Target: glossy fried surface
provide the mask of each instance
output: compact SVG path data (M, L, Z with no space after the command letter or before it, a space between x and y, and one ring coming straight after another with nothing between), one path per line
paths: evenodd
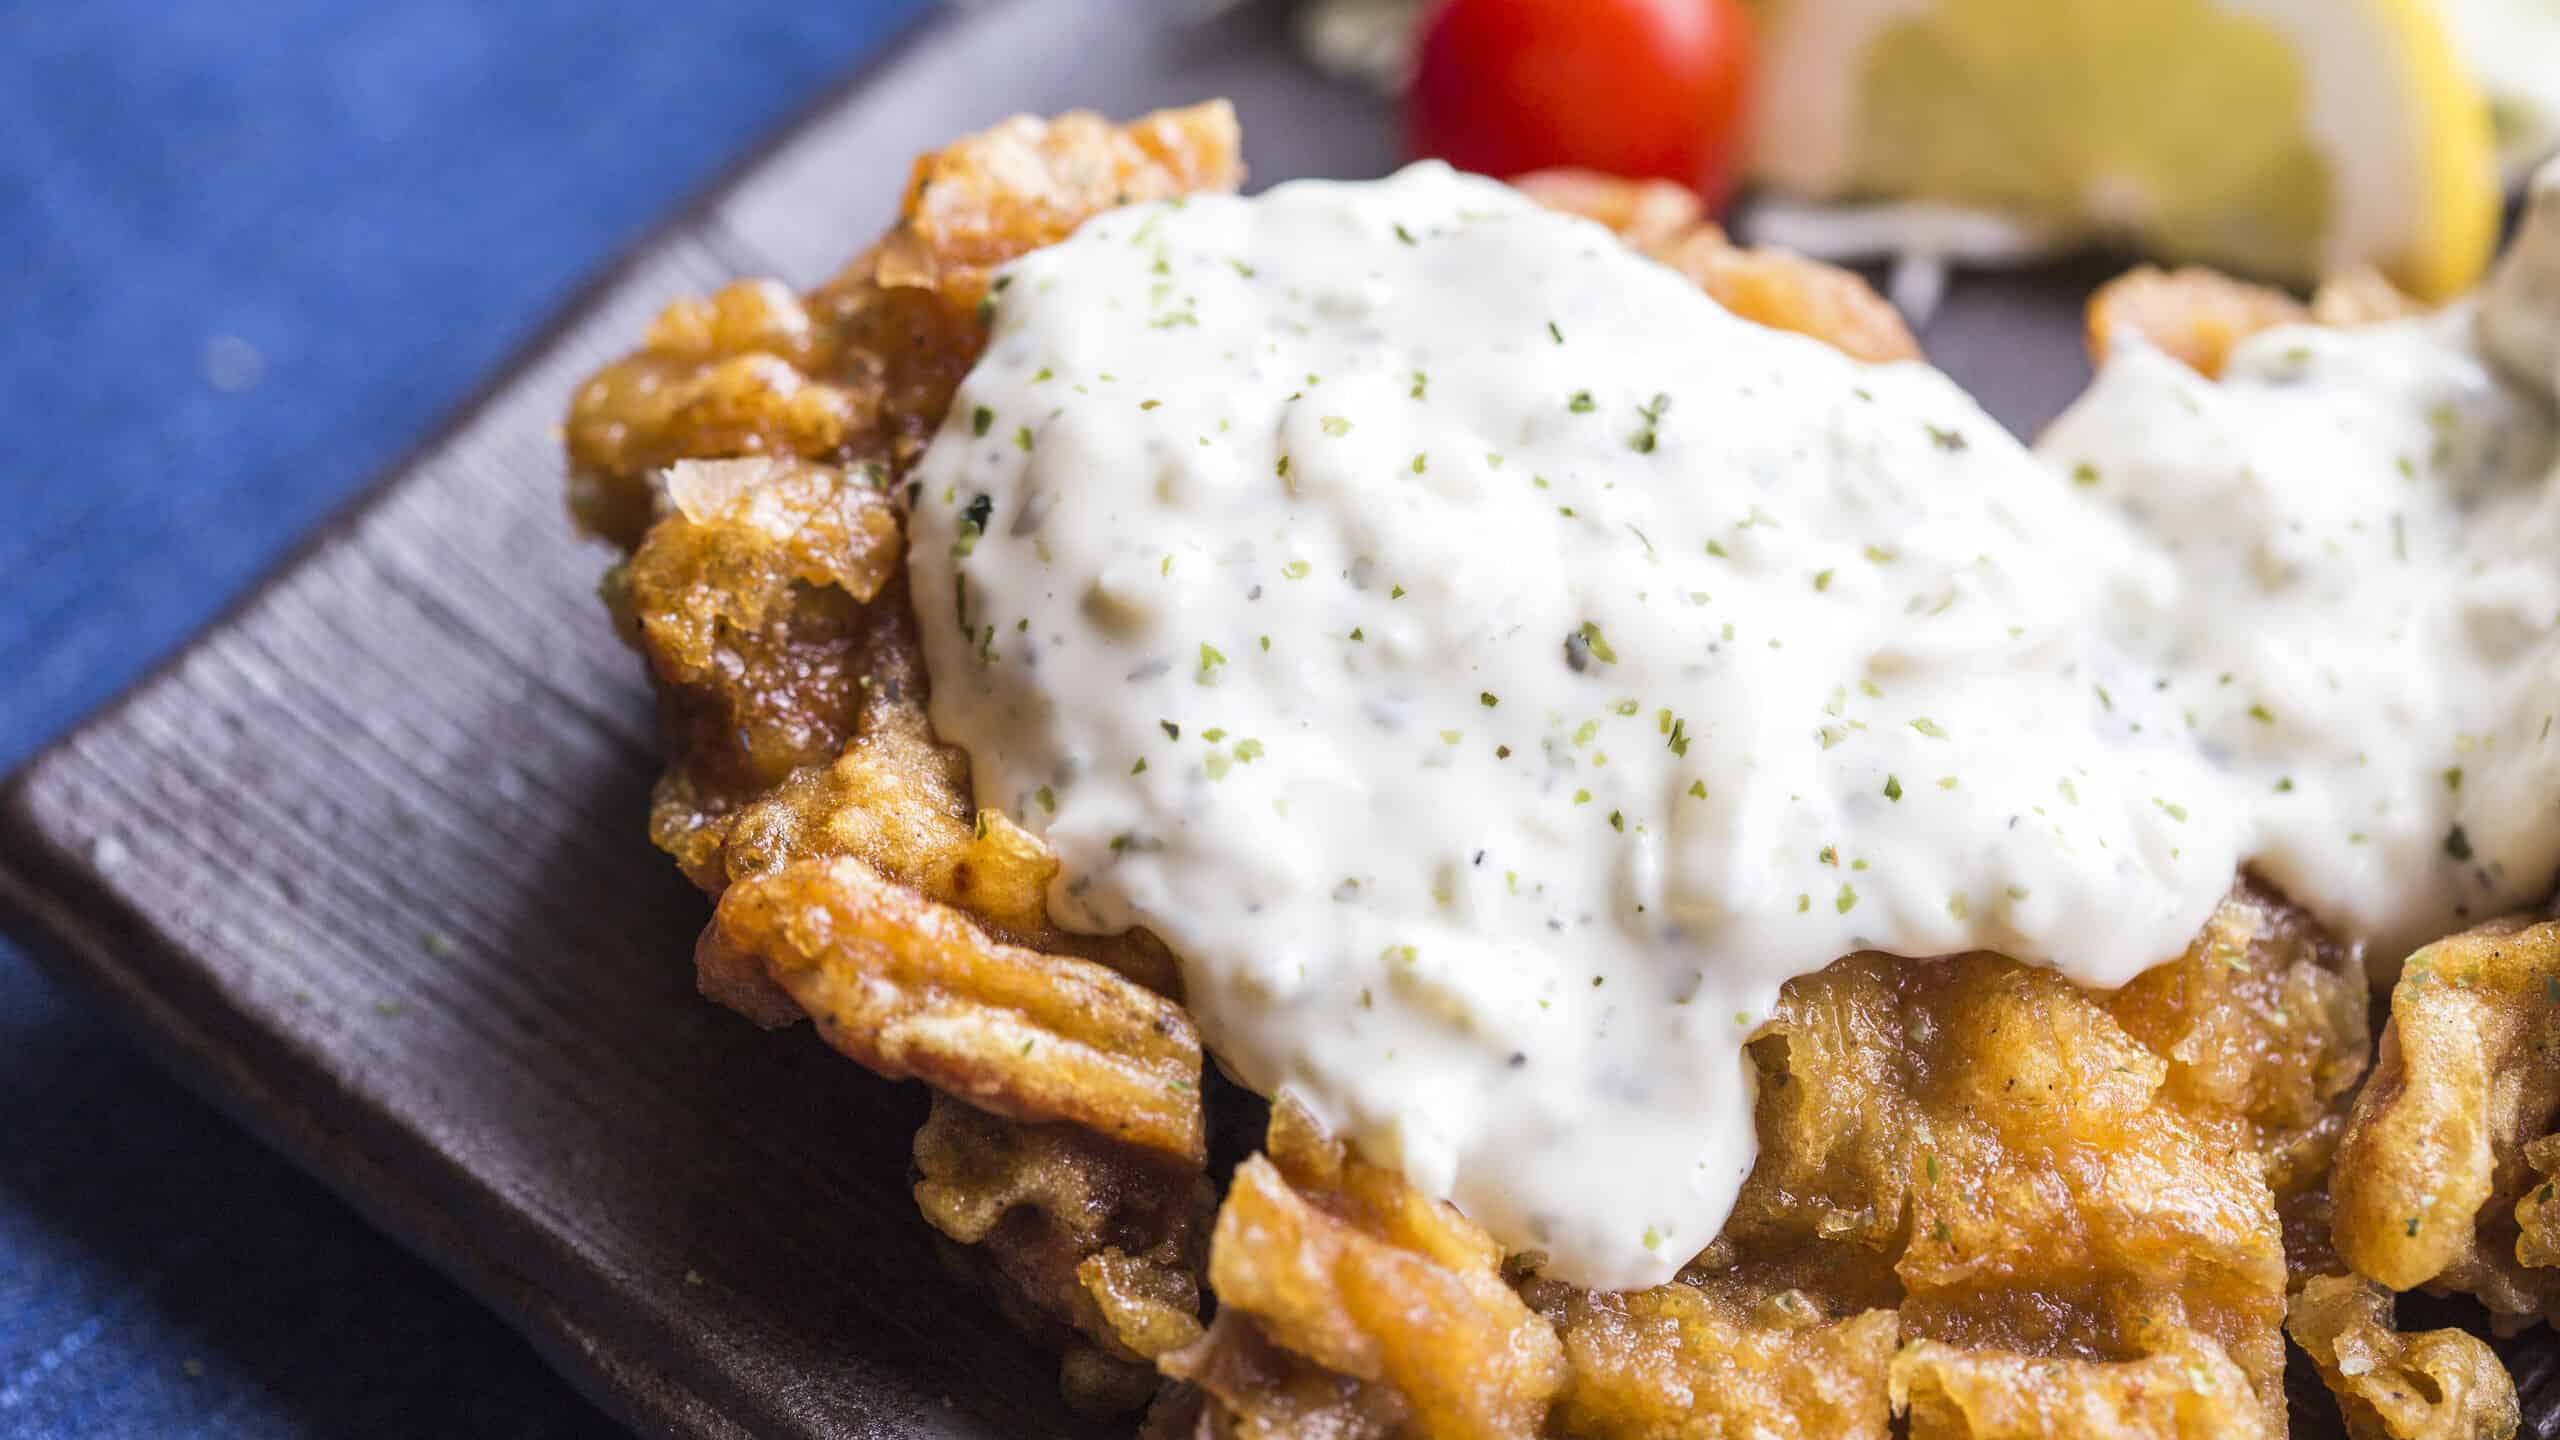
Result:
M2225 1353L2184 1329L2172 1329L2152 1352L2119 1361L2061 1360L1919 1342L1897 1356L1892 1367L1894 1400L1907 1412L1914 1437L1967 1437L1971 1440L2031 1440L2035 1437L2070 1436L2085 1440L2250 1440L2283 1434L2282 1412L2270 1416L2253 1397L2252 1379Z
M918 160L890 234L806 298L768 281L740 281L706 301L678 301L659 318L641 351L602 370L575 395L566 425L572 511L585 528L634 552L606 583L606 601L651 663L666 714L671 764L657 795L651 830L698 884L714 892L743 864L772 864L777 843L808 836L854 845L883 868L958 904L980 899L1019 937L1046 931L1019 866L988 890L952 830L972 837L963 759L934 747L923 723L924 673L900 574L904 544L886 488L927 443L984 340L983 303L996 265L1065 236L1086 216L1126 202L1232 187L1242 179L1233 112L1219 102L1114 126L1086 113L1042 121L1022 116ZM801 767L840 756L860 766L836 791L803 786L789 814L764 813L752 856L723 854L734 817ZM758 467L675 464L760 456Z
M941 422L951 389L977 356L990 270L1116 203L1233 186L1241 177L1232 112L1215 103L1114 127L1090 115L1014 120L919 160L891 234L808 297L759 281L669 307L640 350L581 387L567 422L572 510L584 526L630 552L604 583L606 605L651 667L670 759L652 802L651 835L723 909L696 952L703 990L768 1026L814 1015L827 1040L883 1074L917 1076L981 1109L942 1099L917 1143L920 1209L1009 1313L1064 1349L1067 1394L1088 1408L1132 1408L1155 1389L1151 1357L1195 1339L1207 1212L1196 1034L1175 1005L1172 960L1151 937L1067 938L1048 925L1042 896L1056 862L1006 817L970 805L965 757L935 741L925 718L926 681L904 584L902 511L892 485Z
M2521 1419L2513 1384L2492 1350L2477 1337L2453 1328L2405 1335L2395 1330L2392 1297L2378 1286L2347 1276L2325 1276L2309 1280L2293 1300L2286 1328L2312 1359L2340 1405L2352 1440L2509 1440Z
M2318 1186L2366 1052L2361 962L2270 891L2242 882L2185 956L2111 995L2081 990L2049 971L1982 954L1926 962L1856 955L1787 985L1776 1017L1754 1037L1760 1158L1723 1233L1672 1285L1630 1295L1594 1295L1542 1278L1515 1256L1516 1290L1562 1348L1562 1376L1540 1433L1603 1440L1726 1434L1884 1436L1891 1410L1906 1410L1916 1440L2070 1434L2128 1437L2283 1435L2282 1365L2288 1245L2323 1258ZM1349 1213L1445 1216L1427 1248L1456 1276L1489 1275L1493 1260L1472 1227L1355 1160L1338 1171L1253 1162L1239 1171L1218 1221L1212 1288L1255 1328L1250 1342L1220 1331L1173 1365L1206 1392L1180 1397L1209 1435L1283 1433L1262 1411L1314 1404L1354 1433L1441 1434L1397 1360L1426 1374L1452 1352L1545 1353L1503 1295L1446 1274L1397 1282L1401 1294L1437 1294L1427 1328L1377 1323L1333 1287L1340 1266L1307 1217L1344 1210L1338 1174L1366 1177L1393 1197ZM1479 1403L1535 1396L1541 1375L1476 1362ZM1304 1154L1310 1142L1274 1121L1273 1150ZM1474 1433L1511 1433L1478 1414ZM1278 1378L1240 1387L1235 1371Z
M959 1265L979 1272L1017 1326L1061 1349L1066 1394L1085 1408L1114 1412L1141 1405L1157 1387L1153 1361L1199 1339L1201 1249L1214 1199L1205 1176L1184 1165L1166 1166L1073 1124L1013 1124L938 1093L915 1142L916 1198L925 1220L955 1245Z
M698 968L706 978L761 968L837 1049L888 1079L917 1078L982 1110L1024 1121L1067 1123L1195 1169L1205 1164L1206 1140L1199 1090L1203 1054L1195 1028L1179 1006L1103 966L996 941L961 913L884 879L856 858L803 860L728 888L700 942Z
M1586 1293L1550 1281L1526 1289L1564 1342L1569 1374L1550 1421L1558 1434L1637 1437L1736 1434L1864 1439L1888 1434L1887 1368L1898 1338L1896 1315L1883 1308L1832 1319L1807 1292L1787 1288L1753 1296L1748 1287L1678 1283L1631 1294Z
M2172 271L2141 265L2099 288L2086 308L2087 346L2093 361L2101 363L2121 345L2137 336L2211 379L2219 377L2232 349L2253 335L2282 326L2309 323L2340 327L2379 323L2421 313L2423 307L2370 268L2348 270L2325 280L2308 307L2281 290L2235 279L2203 267L2185 267Z
M918 1207L953 1257L1027 1331L1062 1350L1067 1393L1089 1409L1152 1407L1150 1437L1541 1436L1598 1440L1728 1437L2281 1436L2282 1328L2294 1287L2292 1326L2368 1435L2494 1435L2502 1375L2475 1341L2393 1332L2387 1297L2325 1277L2357 1257L2445 1134L2484 1134L2488 1179L2428 1203L2469 1221L2469 1237L2426 1281L2518 1300L2514 1313L2541 1313L2560 1209L2539 1204L2560 1158L2540 1084L2560 1096L2559 1039L2527 1024L2558 945L2527 935L2461 986L2394 996L2394 1080L2347 1116L2371 1049L2361 960L2274 893L2243 879L2186 955L2109 994L1989 955L1918 961L1855 955L1792 983L1752 1045L1760 1158L1722 1235L1665 1287L1621 1296L1574 1290L1279 1106L1264 1147L1215 1192L1205 1165L1202 1056L1168 952L1149 935L1070 936L1046 919L1055 859L1006 815L973 807L966 757L935 740L903 569L903 479L980 347L990 270L1113 204L1236 183L1233 116L1211 105L1114 128L1088 116L1013 121L920 161L892 233L812 295L752 282L669 308L642 349L580 390L567 428L578 517L627 551L604 596L656 683L670 752L650 830L719 908L696 953L703 990L766 1025L813 1017L826 1041L882 1075L921 1077L938 1092L914 1151ZM1740 313L1878 360L1919 353L1896 313L1847 271L1732 245L1679 189L1559 174L1525 182L1541 201L1600 220ZM2393 297L2342 287L2309 310L2179 274L2102 295L2092 334L2139 330L2209 371L2238 339L2272 322L2379 318Z
M1898 1391L1916 1397L1914 1434L2007 1434L1989 1397L2042 1390L2096 1414L2143 1383L2134 1362L2161 1355L2231 1366L2248 1384L2222 1395L2221 1424L2282 1430L2280 1325L2285 1282L2285 1193L2308 1194L2296 1167L2333 1129L2364 1056L2363 983L2354 959L2273 894L2243 883L2185 955L2113 995L2079 990L2052 972L1982 955L1925 963L1857 956L1787 986L1778 1016L1751 1045L1761 1075L1760 1160L1718 1245L1699 1260L1799 1283L1836 1314L1872 1304L1898 1307L1903 1338L1944 1347L1910 1351L1896 1373Z
M1586 171L1547 171L1519 178L1517 186L1542 204L1591 219L1612 229L1630 246L1683 274L1728 311L1763 325L1812 336L1855 358L1876 362L1920 359L1921 350L1898 311L1854 273L1783 250L1736 246L1719 226L1706 222L1696 195L1669 182L1626 181Z
M1045 121L1021 115L917 161L901 199L899 219L886 237L805 298L771 281L741 281L706 300L677 302L660 315L639 352L600 371L577 391L565 427L573 511L589 530L629 548L659 512L654 475L677 460L765 456L902 467L926 445L985 338L979 309L996 266L1063 238L1089 215L1118 205L1237 186L1242 177L1234 113L1221 101L1116 125L1081 111Z
M870 687L880 684L881 656L898 627L888 605L871 606L903 568L900 524L876 474L793 459L678 463L663 478L666 515L606 582L606 598L651 666L672 762L658 789L654 836L704 888L717 890L718 818L805 766L835 758L854 735Z
M2551 1177L2560 1160L2549 1140L2560 1112L2560 922L2519 917L2489 923L2429 946L2409 959L2394 989L2374 1075L2359 1099L2340 1148L2334 1183L2336 1250L2357 1273L2396 1290L2425 1288L2474 1294L2495 1314L2515 1320L2560 1314L2560 1204L2553 1203Z
M1415 1436L1438 1440L1541 1436L1568 1369L1556 1331L1505 1279L1500 1248L1454 1209L1416 1193L1392 1170L1363 1163L1287 1103L1275 1106L1265 1149L1238 1166L1218 1214L1211 1245L1209 1278L1223 1308L1203 1341L1162 1361L1166 1373L1186 1383L1161 1399L1146 1433L1169 1437Z
M1501 1249L1453 1208L1420 1195L1391 1170L1361 1162L1285 1103L1275 1108L1266 1151L1236 1169L1213 1231L1209 1276L1223 1308L1250 1318L1268 1342L1393 1399L1402 1432L1435 1440L1534 1436L1564 1378L1565 1362L1553 1330L1504 1282Z

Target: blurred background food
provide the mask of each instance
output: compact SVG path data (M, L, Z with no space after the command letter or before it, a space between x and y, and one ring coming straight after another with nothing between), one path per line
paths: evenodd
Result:
M1499 175L1564 165L1684 183L1720 202L1739 181L1754 187L1739 224L1753 236L1835 258L1901 257L2000 265L2104 243L2298 286L2368 267L2419 298L2447 299L2477 280L2495 243L2502 193L2560 138L2560 8L2535 0L1851 0L1314 0L1299 12L1298 34L1319 62L1402 92L1410 150Z

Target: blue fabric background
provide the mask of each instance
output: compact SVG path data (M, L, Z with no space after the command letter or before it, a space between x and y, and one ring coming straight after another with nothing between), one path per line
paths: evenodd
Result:
M13 765L185 639L305 529L426 430L592 271L751 141L926 8L926 0L729 0L688 6L528 0L469 6L394 0L0 0L0 770ZM0 943L0 1436L595 1435L611 1428L470 1301L147 1066L106 1027Z

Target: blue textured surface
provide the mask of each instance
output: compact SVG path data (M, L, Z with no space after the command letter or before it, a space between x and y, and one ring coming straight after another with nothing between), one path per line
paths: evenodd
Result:
M678 6L527 0L467 7L418 0L0 1L0 680L0 770L14 764L184 640L318 518L422 434L592 271L735 153L926 6L924 0L740 0ZM512 1335L326 1194L179 1091L7 947L0 944L0 1435L589 1435L609 1429Z

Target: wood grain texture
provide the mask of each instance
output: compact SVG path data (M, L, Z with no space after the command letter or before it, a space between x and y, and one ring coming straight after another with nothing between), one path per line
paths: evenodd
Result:
M768 1037L694 996L688 953L706 906L642 837L654 737L638 663L610 635L591 590L605 556L570 536L561 511L555 426L574 380L632 343L662 301L751 271L811 284L884 224L912 154L1008 112L1088 105L1121 114L1219 93L1238 99L1257 177L1374 173L1392 164L1391 131L1374 102L1322 87L1287 62L1261 12L1181 24L1164 0L1017 0L938 20L611 274L441 436L185 654L13 779L0 802L0 915L180 1075L496 1308L601 1405L644 1433L678 1436L1000 1437L1089 1433L1056 1405L1053 1368L980 1304L950 1294L907 1192L907 1144L923 1109L919 1092L879 1083L800 1032ZM2079 385L2075 309L2084 275L1961 287L1927 340L2006 422L2032 426ZM2537 1434L2554 1434L2553 1348L2537 1333L2519 1355Z

